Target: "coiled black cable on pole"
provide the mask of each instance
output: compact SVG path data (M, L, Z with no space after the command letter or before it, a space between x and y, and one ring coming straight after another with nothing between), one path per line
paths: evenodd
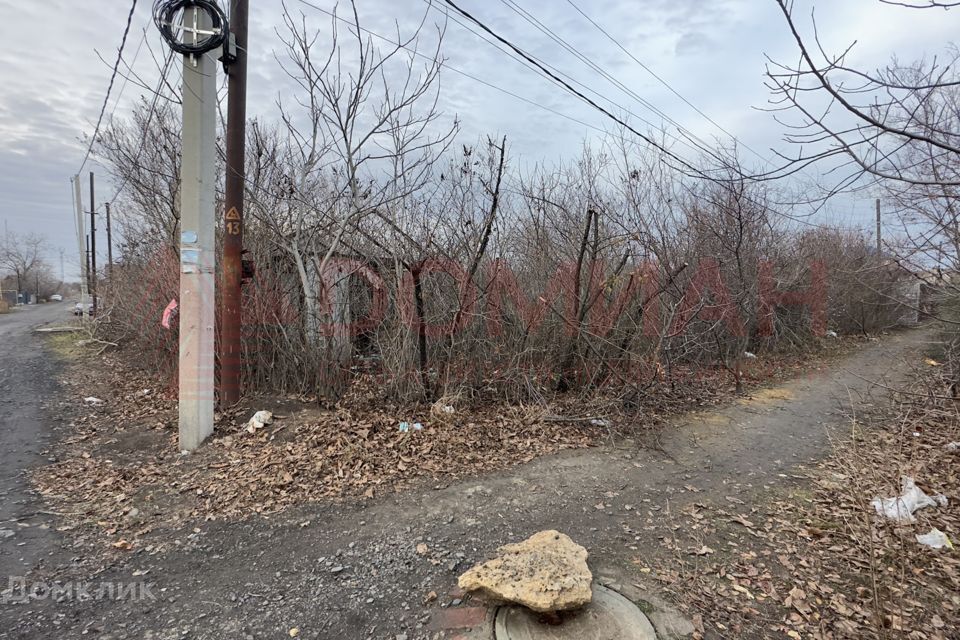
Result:
M197 56L222 47L229 35L228 20L223 10L215 0L156 0L153 7L154 21L161 34L173 51L185 55ZM196 32L188 17L185 25L182 12L197 8L207 13L211 23ZM178 38L177 31L183 39Z

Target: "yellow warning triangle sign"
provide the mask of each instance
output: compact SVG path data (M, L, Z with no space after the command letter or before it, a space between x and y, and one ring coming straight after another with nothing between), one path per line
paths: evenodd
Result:
M236 208L237 207L231 207L231 209L227 212L226 216L226 220L235 220L240 221L240 216Z

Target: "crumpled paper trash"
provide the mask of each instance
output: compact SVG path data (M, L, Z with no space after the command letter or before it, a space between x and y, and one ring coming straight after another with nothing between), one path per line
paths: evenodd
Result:
M248 422L246 426L246 432L253 434L258 430L263 429L265 426L273 423L273 414L269 411L258 411Z
M913 478L905 476L901 479L902 495L892 498L886 498L876 497L870 504L875 508L878 514L901 523L912 523L916 521L912 514L923 507L947 507L948 501L944 495L929 496L917 487Z

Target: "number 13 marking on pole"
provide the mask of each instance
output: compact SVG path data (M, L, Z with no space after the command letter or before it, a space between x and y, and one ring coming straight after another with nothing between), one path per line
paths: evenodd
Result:
M235 207L231 207L225 216L226 220L226 230L229 235L240 235L241 231L240 215Z

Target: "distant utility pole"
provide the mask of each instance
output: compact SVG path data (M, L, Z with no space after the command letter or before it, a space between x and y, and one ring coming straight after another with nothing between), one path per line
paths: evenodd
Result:
M106 219L107 249L108 262L107 269L107 275L112 276L113 259L112 256L112 239L111 216L111 203L105 203Z
M3 245L0 246L9 246L9 232L7 222L8 221L4 220L4 232ZM2 294L3 290L2 283L4 278L0 277L0 300L4 299L3 298Z
M181 224L180 261L179 392L179 443L182 450L196 450L211 433L214 426L215 307L215 187L216 173L217 51L227 39L227 20L221 8L215 3L192 0L158 0L156 7L157 20L162 35L172 49L183 55L182 130L182 154L180 182Z
M97 298L97 288L96 245L95 206L94 179L94 173L92 170L89 175L90 185L90 277L92 301L92 314L96 316L98 303Z
M876 208L876 244L878 256L882 254L882 246L881 223L881 207L880 200L878 197L875 202Z
M246 97L248 27L248 0L231 0L230 27L233 39L225 56L228 66L228 117L226 133L226 162L223 258L222 326L221 337L220 401L223 405L230 406L239 402L241 393L242 355L242 259L244 204Z
M76 220L78 248L78 256L80 259L81 279L80 277L81 295L81 313L86 313L88 292L86 255L84 250L85 226L82 205L82 197L80 180L80 176L76 175L73 180L74 194L74 199L77 221Z
M60 259L61 273L60 287L62 290L64 283L65 279L64 256L64 251L62 247L59 250Z
M90 259L90 234L85 234L85 260L84 275L88 292L91 292Z

